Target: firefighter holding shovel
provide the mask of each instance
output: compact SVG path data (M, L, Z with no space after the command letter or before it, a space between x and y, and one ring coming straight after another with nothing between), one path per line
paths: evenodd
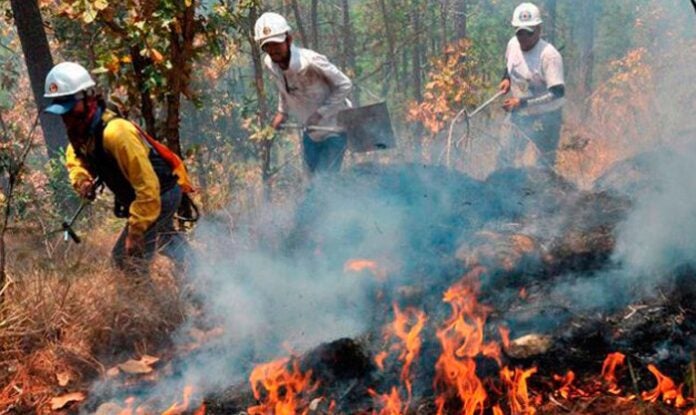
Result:
M268 12L260 16L255 25L255 39L266 54L264 62L276 84L279 92L278 109L270 125L275 129L282 128L289 115L293 115L304 126L303 141L303 154L310 173L339 171L348 142L345 133L338 132L337 115L340 111L352 107L348 97L352 88L352 81L323 55L294 45L290 27L284 17L276 13Z
M116 202L114 211L117 216L127 218L127 223L112 251L114 262L120 268L139 276L146 276L153 256L158 249L177 263L177 268L181 270L188 248L188 243L182 234L175 230L173 219L182 201L182 193L192 191L189 180L181 160L164 146L151 138L135 124L122 118L107 108L104 99L97 93L94 80L86 69L77 63L63 62L52 68L45 79L45 96L52 101L45 111L62 117L68 133L69 143L66 152L66 163L72 185L82 198L90 198L97 177L114 193Z

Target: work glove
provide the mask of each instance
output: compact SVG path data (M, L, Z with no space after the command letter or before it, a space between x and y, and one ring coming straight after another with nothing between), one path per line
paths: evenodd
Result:
M145 249L145 242L144 235L137 235L130 232L126 235L125 246L125 251L128 256L143 256Z

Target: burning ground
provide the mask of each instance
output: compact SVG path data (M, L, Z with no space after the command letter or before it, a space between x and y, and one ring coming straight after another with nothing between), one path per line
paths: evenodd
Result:
M335 177L316 180L295 209L257 211L230 234L223 218L210 219L197 229L197 240L206 241L195 274L199 315L179 329L174 347L189 342L192 330L209 334L197 348L174 354L162 378L125 389L111 380L95 385L82 409L84 413L158 413L178 401L173 413L252 414L338 413L394 414L671 413L693 413L694 302L693 242L686 237L696 228L689 199L696 189L686 173L693 150L689 146L646 158L652 163L625 165L604 176L593 191L581 191L554 174L532 169L498 170L483 181L437 167L418 165L358 166ZM183 406L181 392L189 393Z

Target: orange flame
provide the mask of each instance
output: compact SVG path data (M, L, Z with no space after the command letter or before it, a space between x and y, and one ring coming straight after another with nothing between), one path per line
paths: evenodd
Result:
M575 375L574 372L569 370L565 376L553 375L554 380L561 383L561 385L556 391L556 393L565 399L567 399L571 396L572 384L575 379Z
M386 351L381 351L376 355L374 359L377 366L380 370L384 370L384 362L387 357L388 357L389 353Z
M514 372L505 367L501 371L500 375L502 379L508 387L508 401L511 412L511 415L532 415L536 413L536 409L530 406L527 383L527 379L536 373L537 369L533 368L525 370L515 368Z
M658 383L655 389L651 391L642 393L641 395L644 400L651 402L656 402L662 395L662 400L666 403L674 406L677 408L685 407L686 401L682 394L683 384L677 388L672 379L664 375L653 365L649 363L648 370L655 376Z
M135 401L135 397L128 397L125 401L126 407L121 411L120 411L118 415L132 415L133 413L133 409Z
M426 322L426 314L420 310L409 308L402 312L396 303L393 307L395 317L393 322L385 331L385 339L389 340L392 334L402 342L391 347L392 350L401 350L397 360L402 361L402 369L400 373L400 378L407 392L406 403L402 402L398 389L394 386L390 393L381 395L372 390L369 391L372 396L377 399L379 405L383 408L378 415L397 415L405 412L409 406L412 398L412 382L410 378L410 369L421 348L420 334ZM374 359L380 370L384 370L384 361L388 355L388 351L382 351Z
M408 308L405 312L401 312L397 305L393 305L395 315L395 319L392 325L394 333L402 342L402 350L399 358L403 363L400 377L408 393L407 402L410 402L412 395L412 384L409 375L411 366L420 351L421 345L420 333L425 325L426 317L425 313L419 310ZM415 323L409 328L409 321L415 319Z
M379 404L383 408L378 412L373 410L372 415L404 415L408 407L408 403L404 404L401 399L400 395L397 388L394 386L389 394L377 394L373 389L368 389L368 393L374 398L377 399Z
M437 415L445 414L445 405L454 394L462 404L461 415L472 415L477 411L482 413L487 396L486 392L481 381L476 374L476 364L474 358L479 355L494 358L500 365L500 346L494 342L484 343L484 323L490 311L489 307L481 305L477 302L478 286L476 279L482 270L476 269L460 282L449 288L444 294L443 301L449 303L452 308L451 316L436 333L442 348L442 352L436 364L436 372L435 387L442 392L436 397Z
M618 394L621 392L621 388L618 385L618 381L616 376L615 371L617 367L623 365L625 360L625 355L619 352L611 353L605 358L603 364L601 374L602 380L603 378L608 387L608 392L614 394Z
M183 413L188 410L189 405L191 396L193 392L193 386L185 386L183 393L183 403L176 403L162 413L162 415L178 415Z
M361 272L367 270L371 272L375 277L379 281L385 281L387 276L385 271L376 261L368 259L351 259L346 261L344 265L344 272Z
M299 413L306 414L307 410L299 412L298 407L303 403L298 395L307 392L311 392L317 388L319 383L311 384L311 370L303 374L300 370L298 361L294 359L291 372L286 369L290 359L284 358L256 366L252 372L249 379L254 397L260 401L262 396L259 386L263 386L266 392L265 400L260 404L247 409L248 415L295 415Z
M510 332L509 328L502 326L498 328L501 339L502 344L505 349L509 349L510 343Z

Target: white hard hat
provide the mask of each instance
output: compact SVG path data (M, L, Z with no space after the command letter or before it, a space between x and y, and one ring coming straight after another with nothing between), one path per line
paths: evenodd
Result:
M269 42L279 43L284 42L291 28L284 17L279 14L271 12L266 12L258 18L255 24L255 40L260 43L260 47Z
M542 23L541 13L538 7L531 3L525 2L518 5L514 11L511 24L519 30L524 29L532 31L534 27Z
M46 76L44 97L53 99L54 103L44 110L50 113L61 115L70 111L77 101L76 94L88 90L96 85L89 73L84 67L76 63L70 62L63 62L53 67Z

